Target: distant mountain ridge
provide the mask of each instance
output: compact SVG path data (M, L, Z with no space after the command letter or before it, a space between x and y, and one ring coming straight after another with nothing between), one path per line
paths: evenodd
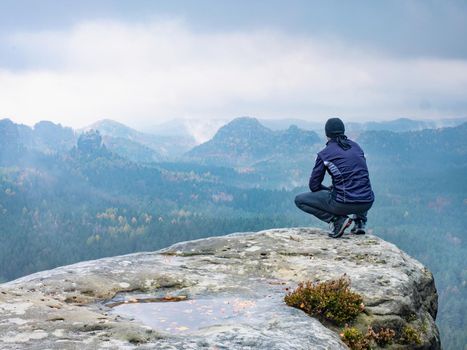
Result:
M244 166L263 161L275 156L288 156L305 152L310 152L311 148L321 140L315 132L303 130L295 126L291 126L286 130L274 131L261 124L257 119L248 117L235 118L234 120L219 129L219 130L212 139L202 144L195 147L184 155L189 159L198 161L202 163L230 166Z
M262 120L246 117L235 119L219 128L214 136L206 142L196 146L196 140L187 134L187 126L192 125L192 133L206 136L205 125L186 124L179 120L173 127L169 134L157 135L138 131L121 123L108 119L101 120L85 128L77 130L47 121L42 121L31 127L15 123L8 119L0 119L0 160L16 157L22 149L33 150L48 154L66 152L75 146L78 137L82 132L92 129L99 130L108 150L136 163L148 163L185 160L211 165L230 166L248 166L252 164L268 166L265 162L272 162L274 157L288 157L295 160L303 153L310 154L310 150L315 150L318 143L324 141L324 127L321 123L296 119ZM346 123L346 133L351 138L371 141L372 135L378 135L384 140L390 137L396 145L400 144L399 138L405 142L405 133L428 129L424 133L438 135L435 128L440 125L458 127L463 119L451 119L440 121L428 121L401 118L390 121L357 123L351 122ZM216 126L221 124L219 119L212 123L208 123L210 129L214 130ZM177 135L177 127L181 128ZM371 134L374 130L378 134ZM295 122L298 126L290 124Z
M183 137L177 136L163 136L140 132L121 123L108 119L104 119L94 123L89 126L82 129L84 131L92 129L99 130L103 137L105 143L109 149L131 160L138 162L147 162L160 161L181 155L195 145L195 140L188 136Z
M60 124L55 124L49 121L42 121L37 123L32 127L21 124L17 124L8 119L0 119L0 163L8 158L13 158L18 156L26 150L33 150L48 154L63 152L70 150L76 143L77 136L73 129L65 127Z
M418 131L396 132L384 130L374 131L368 131L360 135L358 141L367 150L372 154L394 158L400 161L421 162L425 162L427 157L433 159L438 158L444 163L450 160L463 163L467 154L467 122L455 127L448 127L436 129L425 129Z
M162 136L181 137L185 137L190 136L195 139L197 144L200 144L210 140L221 127L229 123L229 119L174 119L155 125L148 125L144 128L145 132ZM365 131L376 130L385 130L398 132L415 131L430 128L453 127L467 121L467 118L452 118L439 120L400 118L392 120L375 121L359 122L348 120L345 116L341 116L345 123L347 131L351 137L355 137ZM314 131L324 138L324 128L325 120L310 120L295 118L288 118L270 119L258 118L258 121L264 126L274 131L287 129L291 125L295 125L301 129Z
M345 117L341 117L346 125L346 132L352 135L357 135L366 131L372 131L383 130L396 132L419 131L425 129L433 129L445 127L455 127L467 121L467 118L455 118L440 120L416 120L408 118L398 118L393 120L361 122L347 121ZM259 119L260 122L267 127L273 130L278 130L283 129L293 124L303 129L312 130L324 135L324 127L325 121L320 122L297 119L272 119L274 120Z

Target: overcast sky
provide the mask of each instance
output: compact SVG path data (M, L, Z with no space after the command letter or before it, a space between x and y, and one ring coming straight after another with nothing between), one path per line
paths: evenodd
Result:
M32 124L40 120L50 120L74 127L81 127L103 118L111 118L135 127L158 124L174 118L227 119L247 115L262 118L297 118L309 120L324 120L329 116L340 115L346 120L378 120L405 117L421 119L467 117L467 1L395 0L391 1L195 0L139 1L83 0L0 0L0 118L7 117L17 122Z

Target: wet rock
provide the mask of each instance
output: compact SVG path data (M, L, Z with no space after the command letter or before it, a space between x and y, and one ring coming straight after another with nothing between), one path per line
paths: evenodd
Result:
M315 229L296 228L270 230L257 233L244 233L180 243L154 253L140 253L85 262L38 273L0 285L0 349L155 349L346 349L345 345L340 341L337 327L326 327L317 320L296 309L286 306L282 300L287 288L294 288L298 282L306 280L326 280L346 275L350 277L353 290L363 295L366 312L357 318L356 326L392 327L398 331L409 325L419 333L422 342L419 349L440 349L439 336L434 320L437 310L437 295L432 275L426 268L393 245L373 236L352 236L342 239L330 239L325 232ZM224 319L198 327L178 327L179 332L170 332L165 328L147 324L137 316L131 317L107 306L110 300L130 298L134 293L163 297L168 295L185 296L174 300L197 300L209 298L236 298L257 306L250 309L250 318ZM412 349L413 345L397 344L393 347Z

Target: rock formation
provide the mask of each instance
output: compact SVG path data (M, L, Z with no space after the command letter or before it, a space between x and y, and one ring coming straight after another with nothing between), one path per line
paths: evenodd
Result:
M98 154L102 152L105 147L103 144L102 137L98 130L90 130L80 135L77 142L77 146L79 151L85 154Z
M180 243L157 252L133 254L84 262L34 274L0 285L0 348L7 349L202 349L346 349L339 336L337 327L326 327L317 320L294 308L289 307L282 301L287 288L294 288L298 282L308 280L326 280L347 274L352 283L352 289L364 296L365 312L358 317L355 324L390 327L399 331L408 325L419 333L421 342L418 346L395 344L388 348L405 349L440 349L439 335L434 321L437 309L437 295L432 275L426 268L393 245L373 236L349 236L343 239L330 239L322 230L303 228L292 228L230 235ZM118 305L126 306L152 296L152 300L162 300L167 307L185 305L177 324L165 327L149 326L145 320L159 318L164 323L166 314L151 314L149 318L136 314L129 316ZM200 321L197 327L183 325L191 316ZM212 317L207 326L202 326L202 313ZM139 311L152 304L139 303ZM230 317L221 317L223 312L230 313Z

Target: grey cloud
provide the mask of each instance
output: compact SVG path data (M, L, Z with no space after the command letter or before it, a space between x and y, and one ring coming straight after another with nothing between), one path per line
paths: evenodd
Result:
M467 61L442 58L410 58L379 53L370 50L358 49L344 42L288 33L275 30L233 31L211 33L194 31L189 24L178 21L154 21L146 24L101 20L79 23L69 30L25 33L10 38L18 47L32 57L40 58L38 65L22 69L0 68L0 115L16 116L26 123L28 118L52 119L67 125L81 126L105 117L142 124L146 120L164 120L181 117L210 118L229 118L240 115L255 115L259 117L294 117L323 119L325 115L342 115L369 118L388 118L402 116L419 117L453 117L466 114Z

